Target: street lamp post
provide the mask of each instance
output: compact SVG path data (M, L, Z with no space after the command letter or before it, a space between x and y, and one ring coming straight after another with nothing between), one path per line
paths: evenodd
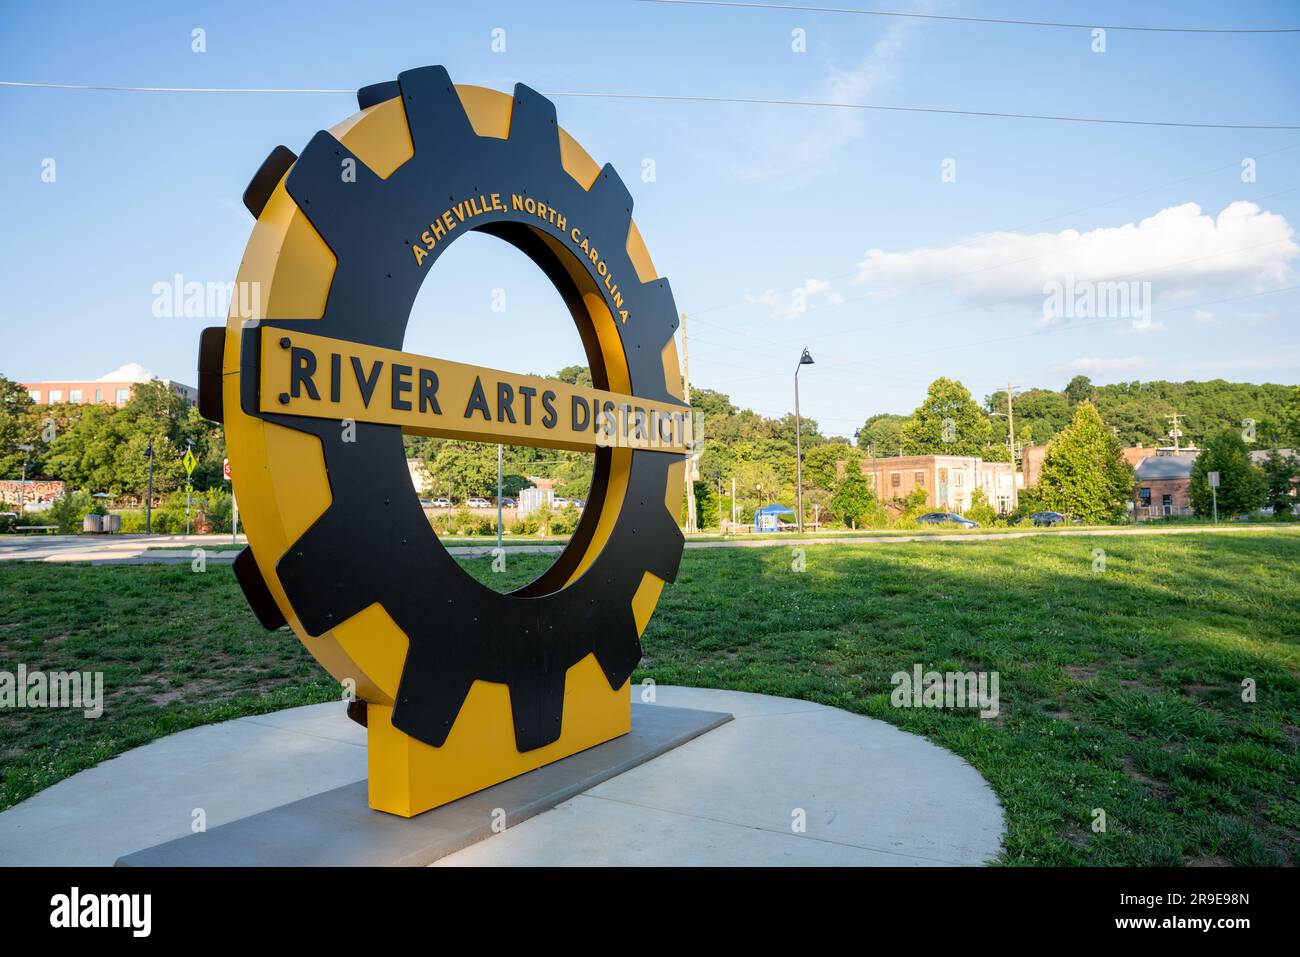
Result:
M146 534L151 535L151 513L153 478L153 438L150 437L145 453L148 463L148 476L146 500Z
M796 447L797 483L796 495L797 499L797 526L799 534L803 534L802 485L801 427L799 401L799 383L798 374L801 366L815 364L807 348L805 348L796 367L795 378Z

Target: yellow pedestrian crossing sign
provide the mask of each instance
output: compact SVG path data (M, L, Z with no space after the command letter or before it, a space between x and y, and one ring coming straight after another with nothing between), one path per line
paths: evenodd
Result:
M191 475L197 463L192 451L192 449L187 449L186 453L182 460L182 463L186 471L187 475Z

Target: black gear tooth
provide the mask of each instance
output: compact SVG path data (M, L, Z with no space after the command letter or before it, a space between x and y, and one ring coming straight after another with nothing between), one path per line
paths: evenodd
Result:
M636 517L637 539L636 547L640 550L646 563L646 569L668 583L675 581L685 540L681 530L663 503L663 501L647 503L643 514ZM663 453L644 453L667 459L670 457Z
M660 277L639 285L639 291L648 319L637 324L644 338L642 345L648 348L656 348L661 352L673 338L680 323L670 283L666 277Z
M296 154L283 145L279 145L272 150L251 179L243 195L243 202L255 219L260 217L275 188L297 158Z
M626 227L630 231L634 202L630 192L612 164L606 163L589 189L593 199L598 199L598 203L608 203L611 208L626 211ZM622 238L626 239L625 231Z
M426 149L436 152L443 144L453 144L453 148L465 149L476 135L448 73L443 66L429 66L400 73L398 79L411 137L416 155Z
M561 164L559 133L556 110L553 103L535 90L521 83L515 86L510 123L509 138L519 144L525 144L530 154L530 162L557 166Z
M602 630L594 639L592 650L611 689L617 690L627 682L643 655L634 614L629 603L626 607L620 608L616 627Z
M392 725L404 733L434 747L442 747L456 720L475 678L458 668L447 668L444 661L435 669L424 667L412 668L412 662L424 656L440 654L440 649L427 643L412 642L404 665L392 716ZM414 674L423 676L418 682L408 677ZM415 689L408 685L419 685Z
M363 110L401 95L401 89L398 81L393 80L369 85L358 90L357 94L358 106Z
M509 685L512 718L517 748L521 753L529 751L557 741L561 735L565 682L565 670L553 666L548 669L534 671L525 682L517 680Z
M361 593L363 583L340 567L335 558L355 545L353 537L335 527L337 523L332 517L332 509L325 514L277 560L276 573L302 624L310 635L318 636L358 613L374 601L369 595ZM330 613L323 611L317 602L305 601L298 597L320 588L321 582L330 582L332 601Z
M289 173L286 186L292 198L337 256L351 245L369 239L357 235L356 224L364 221L357 211L381 200L382 180L351 151L327 131L319 131L312 139ZM344 159L354 160L356 181L345 181L342 176Z

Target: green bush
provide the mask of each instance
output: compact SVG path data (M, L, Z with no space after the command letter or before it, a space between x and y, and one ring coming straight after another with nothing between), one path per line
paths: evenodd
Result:
M970 507L965 511L965 516L983 526L993 526L1000 518L988 500L987 496L983 489L977 489L973 492Z
M559 535L570 535L576 530L580 517L580 513L576 506L570 504L563 507L553 520L550 527L551 533Z
M75 534L82 531L83 517L94 510L96 503L89 493L82 491L67 494L55 500L49 509L37 512L28 512L20 513L16 524L27 526L52 525L57 526L60 534Z

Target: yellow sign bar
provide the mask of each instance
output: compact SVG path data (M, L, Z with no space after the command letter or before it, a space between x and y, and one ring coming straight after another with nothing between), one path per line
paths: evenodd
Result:
M261 412L401 426L405 433L495 443L586 451L602 447L628 447L684 454L693 450L694 438L690 408L676 403L665 403L534 376L511 373L264 325L261 331L260 408Z

